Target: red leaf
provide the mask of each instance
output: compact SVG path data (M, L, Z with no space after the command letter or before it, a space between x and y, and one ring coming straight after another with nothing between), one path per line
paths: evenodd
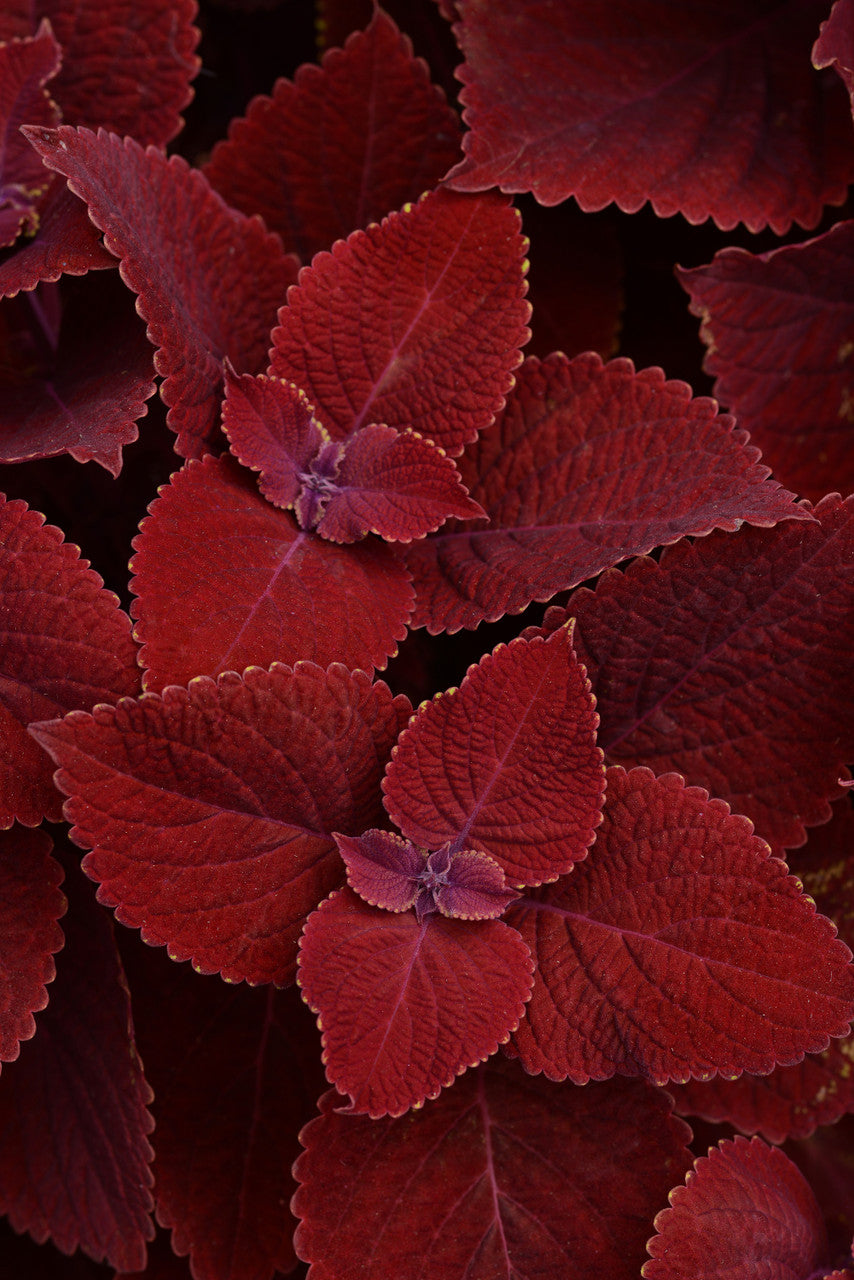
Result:
M145 1260L145 1241L153 1237L149 1133L153 1125L146 1107L152 1097L135 1051L129 1001L109 918L101 911L79 872L72 866L64 886L71 908L64 922L66 941L47 1008L40 1015L36 1038L22 1046L20 1060L5 1069L0 1084L0 1206L17 1232L27 1230L39 1243L49 1238L66 1254L78 1249L121 1270L141 1269Z
M635 372L630 361L619 359L606 365L592 352L569 360L561 354L526 362L500 422L459 461L463 482L490 517L489 527L451 526L408 550L407 562L414 574L418 600L413 625L451 632L520 611L533 601L544 601L629 556L716 528L735 530L743 521L763 525L805 516L774 480L730 417L718 417L713 400L693 399L686 383L666 381L659 368Z
M386 13L378 9L366 31L351 34L344 48L327 51L319 67L307 63L298 69L294 82L278 80L270 97L258 97L251 103L245 118L231 122L228 141L218 143L203 170L212 184L230 204L248 214L257 213L304 262L357 228L363 228L434 186L459 156L460 127L442 92L430 84L427 64L413 57L411 44Z
M45 191L50 179L36 153L19 131L19 126L30 122L50 127L59 123L60 113L44 86L55 74L60 64L60 50L48 25L43 23L34 39L14 40L0 45L0 135L3 139L2 159L0 163L0 246L12 245L26 222L28 233L36 230L37 218L34 214L35 199Z
M467 1075L429 1107L397 1119L371 1120L339 1113L341 1099L332 1091L321 1100L321 1114L300 1135L306 1150L294 1168L301 1185L293 1209L303 1219L295 1240L300 1256L311 1262L312 1280L424 1280L483 1280L507 1276L570 1277L574 1280L636 1280L652 1215L690 1162L681 1125L670 1117L667 1096L637 1081L590 1086L582 1090L528 1078L499 1058Z
M518 639L495 650L470 669L461 687L422 705L396 747L383 784L386 808L396 825L416 844L434 849L451 840L453 850L483 850L499 863L511 885L534 884L556 879L586 855L600 820L604 781L601 752L596 746L596 715L584 669L577 663L568 629L541 642Z
M38 229L32 240L24 241L0 264L0 297L11 297L22 291L32 290L39 282L56 282L62 274L85 275L89 270L113 269L117 261L103 246L97 230L88 217L85 205L69 192L63 180L55 175L38 205Z
M293 509L303 485L301 478L330 437L314 416L314 411L303 392L294 384L266 376L236 375L226 364L222 423L231 451L243 466L259 473L258 487L267 500L279 507Z
M672 1207L660 1212L654 1222L658 1233L647 1245L652 1259L641 1269L645 1280L684 1280L689 1276L726 1275L734 1280L754 1280L759 1275L775 1280L823 1274L822 1264L826 1264L827 1237L820 1209L808 1184L788 1156L755 1138L750 1142L740 1137L724 1142L697 1161L684 1186L677 1187L670 1195Z
M746 1071L761 1074L826 1048L830 1036L847 1034L854 1009L854 969L849 964L851 953L781 861L769 857L766 845L751 834L751 824L672 773L656 779L648 769L608 770L608 799L594 851L570 876L513 904L507 916L530 945L538 971L528 1015L514 1035L511 1046L528 1070L581 1083L615 1074L642 1075L658 1083Z
M329 1081L351 1097L350 1111L371 1116L399 1115L435 1097L461 1073L492 1055L521 1019L532 981L529 951L515 931L499 920L459 921L432 914L420 924L411 913L394 914L368 906L347 887L329 898L309 919L300 944L299 985L323 1032L324 1060Z
M75 842L94 851L84 859L84 870L101 884L99 899L117 908L117 917L153 945L166 945L173 960L191 958L201 972L221 972L228 981L292 982L298 937L307 913L344 878L331 830L361 830L379 818L379 777L409 706L407 699L393 699L387 687L333 665L328 673L306 662L294 670L276 663L269 672L251 667L242 679L233 674L194 680L188 690L172 687L161 696L150 694L34 727L33 733L58 764L57 783L71 797L64 808Z
M854 486L854 305L848 283L854 268L854 221L847 221L806 244L787 246L756 257L740 248L726 248L707 266L677 272L691 296L691 311L702 318L701 335L708 348L704 367L717 378L714 394L736 414L782 482L817 502L827 491L849 492Z
M830 16L821 25L819 36L814 46L812 54L813 65L818 69L833 66L841 77L850 95L854 108L854 3L850 0L835 0Z
M157 349L155 368L164 379L160 394L171 410L167 420L179 437L176 447L182 456L200 456L217 421L223 360L227 356L238 370L253 372L261 366L275 312L295 274L295 260L283 254L280 241L260 223L228 209L202 176L177 155L168 160L154 147L144 150L130 138L62 127L57 130L31 129L26 133L47 164L68 177L70 189L88 204L90 218L104 234L105 244L120 261L123 280L138 296L138 312L148 324L148 337Z
M465 160L451 172L450 183L459 190L479 190L496 184L506 191L532 191L541 204L554 205L573 194L584 211L597 210L614 201L626 212L635 212L649 199L659 218L680 212L693 224L711 217L725 231L742 221L753 232L768 226L783 235L794 221L809 228L817 223L825 203L841 203L854 173L850 114L842 85L814 74L808 57L820 19L826 15L826 0L750 0L724 5L712 0L675 8L668 0L615 0L605 8L571 0L557 8L543 0L494 0L488 5L464 3L455 33L467 60L457 74L463 82L464 119L472 131L464 137Z
M418 881L426 865L425 853L395 833L376 830L369 830L359 837L348 837L335 833L336 844L347 868L347 879L351 888L368 904L398 914L414 906L419 890Z
M414 599L407 572L388 547L373 542L342 548L299 530L290 514L275 509L259 495L250 477L229 460L208 458L178 472L151 507L135 545L133 588L139 597L132 607L149 689L160 689L171 683L185 683L200 673L209 674L282 660L310 659L324 666L337 660L352 668L383 667L404 635Z
M3 941L3 960L0 972L0 1061L9 1062L19 1057L19 1041L32 1039L36 1028L32 1014L44 1008L48 1001L47 986L56 976L53 955L63 947L63 933L57 921L65 912L65 900L58 887L63 878L61 869L51 855L53 844L45 832L16 829L0 833L0 931Z
M610 760L628 765L646 763L657 773L675 769L748 816L776 851L804 843L805 828L829 819L828 799L842 794L836 783L845 762L854 758L852 694L848 619L854 585L854 501L828 497L815 511L821 523L784 523L771 530L742 529L734 536L713 535L690 547L686 542L665 552L659 565L639 560L624 574L606 574L594 594L585 589L574 593L569 607L577 622L577 648L591 675L601 720L599 740Z
M474 198L440 190L340 242L301 271L298 286L288 292L288 304L279 313L279 327L273 331L270 372L303 388L331 437L340 439L373 422L416 431L455 456L487 426L502 407L529 332L524 325L531 311L524 299L524 242L517 213L496 193Z
M61 800L52 783L50 762L25 730L32 721L56 716L138 691L139 672L127 617L74 546L63 542L61 530L44 523L44 517L19 501L0 499L0 607L4 624L0 638L0 823L8 827L14 819L34 827L46 816L55 822L61 816Z

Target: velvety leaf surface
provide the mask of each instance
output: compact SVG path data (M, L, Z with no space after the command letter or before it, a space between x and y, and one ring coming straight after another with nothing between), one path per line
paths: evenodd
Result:
M0 972L0 1061L9 1062L19 1057L19 1041L31 1039L37 1029L32 1014L43 1009L48 1001L47 985L53 981L55 974L53 955L63 947L63 932L57 921L65 912L65 900L58 887L63 877L61 869L52 856L52 842L45 832L16 828L0 833L0 933L3 939Z
M718 417L713 400L692 397L687 384L666 381L660 368L636 372L630 361L622 359L605 364L592 352L569 360L561 354L526 361L500 422L459 460L463 482L489 516L489 525L450 525L409 549L406 560L414 575L417 597L413 626L426 625L431 633L455 631L520 611L533 601L544 601L629 556L716 528L734 530L744 521L765 526L802 514L761 463L758 454L730 417Z
M119 608L117 598L103 588L102 580L79 556L78 548L63 541L61 530L44 523L44 517L18 500L0 500L0 785L0 823L8 827L14 819L34 827L46 816L55 822L61 816L61 799L53 785L51 763L27 733L27 724L139 691L140 677L127 617Z
M71 191L86 202L91 220L104 234L106 246L121 262L122 279L138 297L138 311L148 326L148 338L157 349L155 368L164 379L160 394L170 408L169 423L178 436L177 448L182 456L200 456L218 418L223 358L228 357L239 372L255 372L261 367L276 309L295 276L296 260L282 253L281 242L259 222L228 209L201 174L176 155L167 160L161 152L108 133L62 127L57 130L29 130L28 137L50 167L67 176Z
M225 397L222 413L222 424L232 453L246 467L259 473L258 488L274 506L293 508L303 485L301 478L330 437L317 420L305 394L295 384L262 375L235 375L227 365L225 376Z
M398 1115L435 1097L461 1073L492 1055L521 1019L532 983L530 954L517 932L498 920L463 921L432 914L421 923L410 913L391 913L368 906L347 887L329 898L309 919L300 946L298 984L323 1033L323 1059L329 1082L351 1098L350 1111L375 1117Z
M96 904L92 890L69 858L64 888L71 909L63 922L66 940L46 1009L39 1016L37 1036L22 1046L20 1060L6 1067L0 1081L0 1207L17 1231L28 1231L39 1243L49 1238L65 1253L79 1248L99 1262L105 1259L118 1270L141 1269L145 1260L145 1241L153 1237L149 1133L153 1125L146 1107L151 1098L134 1045L129 1000L109 918Z
M604 785L601 751L596 746L597 717L585 671L576 658L568 628L543 641L518 639L498 648L469 670L461 686L421 706L396 747L383 783L386 809L403 834L421 846L434 849L450 840L452 851L480 848L499 863L511 885L532 885L556 879L586 855L600 820Z
M22 124L57 125L60 119L59 110L44 87L55 74L60 64L60 50L49 28L43 27L34 39L10 41L0 45L0 137L2 141L2 163L0 167L0 247L12 244L26 222L28 231L35 231L34 202L49 184L49 175L30 145L18 130Z
M55 282L62 274L82 275L91 270L101 270L116 267L116 259L103 246L97 229L89 219L84 204L69 192L63 179L55 175L38 205L38 230L33 238L26 240L0 263L0 297L14 296L21 291L32 290L41 281Z
M821 25L819 37L814 46L812 54L813 65L818 68L833 66L842 79L854 104L854 3L850 0L835 0L830 16Z
M529 332L525 324L531 311L524 299L525 248L518 215L497 192L472 198L442 189L335 244L331 252L319 254L300 274L298 286L290 291L273 336L270 372L303 388L331 437L340 439L373 422L417 431L456 457L502 407Z
M319 67L308 63L298 69L294 82L278 80L270 97L260 96L251 103L245 118L231 122L228 140L217 144L204 170L212 186L233 206L248 214L257 213L304 262L355 230L379 219L434 186L459 156L460 126L441 91L430 84L427 64L413 57L411 44L388 15L378 9L366 31L351 34L344 48L328 50Z
M612 762L649 765L656 773L675 769L748 816L776 851L804 843L805 827L826 821L831 814L827 800L841 794L836 782L846 761L854 759L852 688L850 677L850 621L854 583L854 501L829 497L816 508L819 524L785 522L770 530L742 528L734 537L714 534L690 547L686 542L665 552L659 565L647 560L604 576L594 594L583 588L571 597L578 653L590 673L601 719L599 742Z
M772 858L747 821L672 773L657 779L648 769L610 769L604 818L591 856L555 885L528 895L510 907L507 917L529 944L538 970L526 1018L512 1037L512 1049L528 1070L581 1083L618 1073L644 1076L658 1083L746 1071L764 1075L777 1063L790 1064L827 1047L829 1036L847 1034L854 1009L854 975L849 951L782 862Z
M101 882L99 899L117 908L117 917L153 945L166 945L172 959L189 959L201 972L221 972L228 981L289 983L293 978L297 939L306 915L344 876L331 830L360 830L379 818L379 779L409 705L360 672L352 674L335 665L327 672L307 662L294 670L276 663L270 671L250 667L243 679L230 672L216 681L200 676L187 690L172 686L162 696L150 694L39 726L32 731L59 766L57 782L70 797L64 809L76 843L93 851L83 862L88 875Z
M651 1258L641 1270L645 1280L678 1280L725 1275L735 1280L752 1280L759 1276L774 1280L823 1275L822 1263L826 1261L827 1238L821 1211L807 1182L786 1155L755 1138L750 1142L738 1136L731 1142L726 1140L697 1161L684 1186L675 1188L670 1197L672 1207L663 1210L654 1221L658 1234L647 1243Z
M810 49L828 6L823 0L741 0L737 3L708 0L676 8L667 0L617 0L605 7L573 0L556 7L547 0L493 0L488 4L462 0L456 34L466 60L458 71L469 132L464 138L465 159L449 176L458 190L479 190L496 184L506 191L532 191L541 204L554 205L573 194L584 211L597 210L614 200L625 212L635 212L649 199L659 218L680 212L693 224L711 217L725 231L742 222L753 232L768 226L783 235L793 222L814 227L825 203L841 203L854 172L850 112L842 84L823 79L810 68Z
M367 904L393 912L402 912L414 906L418 891L418 881L426 865L425 855L412 844L395 833L376 830L371 830L358 837L348 837L336 834L336 843L346 866L348 884Z
M370 541L355 547L340 547L300 530L289 513L279 511L261 497L252 478L229 460L208 458L177 473L155 502L135 544L133 588L138 597L131 608L146 670L145 687L158 690L170 683L186 683L195 676L285 660L310 659L324 665L337 660L352 668L384 667L404 635L414 599L407 572L390 548Z
M300 1135L307 1149L295 1166L301 1185L293 1204L302 1221L295 1240L299 1255L312 1262L312 1280L423 1280L509 1280L514 1277L632 1280L638 1275L653 1214L691 1161L684 1145L687 1134L670 1116L667 1096L640 1082L623 1081L577 1089L527 1077L508 1063L496 1059L466 1076L428 1107L399 1118L375 1121L342 1113L334 1090L321 1099L321 1114Z

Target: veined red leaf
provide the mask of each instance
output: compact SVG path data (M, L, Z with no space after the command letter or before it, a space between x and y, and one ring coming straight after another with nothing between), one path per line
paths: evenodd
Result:
M448 177L457 190L479 190L495 185L508 192L531 191L541 203L553 206L573 194L584 211L600 209L614 200L625 212L636 212L648 199L659 218L680 212L693 224L711 217L725 231L742 221L752 232L767 227L783 235L794 221L809 228L817 223L825 203L841 203L854 173L850 111L842 84L820 77L810 66L810 49L827 6L824 0L739 0L738 4L707 0L674 9L669 0L615 0L605 7L569 0L556 9L548 0L494 0L488 5L462 0L456 36L466 58L458 73L469 132L462 141L466 158Z
M23 291L33 290L40 282L55 282L64 274L79 276L90 271L116 268L116 259L103 246L97 229L89 219L84 204L69 192L64 180L59 175L54 175L38 205L38 228L33 238L22 242L0 265L0 297L12 297Z
M0 833L0 931L2 935L2 969L0 973L0 1061L9 1062L18 1058L19 1042L31 1039L36 1029L32 1014L43 1009L49 1000L47 986L55 977L54 954L63 947L63 932L57 922L66 909L65 899L58 887L63 877L60 866L51 855L52 842L46 832L17 829Z
M300 944L298 981L307 1004L316 1014L323 1034L324 1062L329 1082L352 1099L348 1111L375 1117L395 1116L438 1096L459 1074L494 1054L520 1020L532 986L530 953L516 931L498 920L462 921L431 914L420 924L412 913L392 913L369 906L347 887L326 900L309 919Z
M594 851L570 876L511 905L507 917L529 944L537 967L534 991L525 1020L511 1038L512 1051L528 1070L583 1083L618 1073L643 1076L657 1083L748 1072L760 1074L826 1048L830 1037L847 1034L854 1011L854 973L850 952L786 868L753 833L750 822L672 773L657 779L648 769L609 769L607 804Z
M186 683L195 676L283 660L294 662L307 658L324 666L337 660L352 668L384 667L404 635L414 596L407 571L390 548L372 541L344 548L300 530L289 513L278 510L261 497L251 477L230 460L207 458L178 472L152 505L135 544L133 587L138 597L131 610L143 648L139 657L146 667L145 688L160 689L171 683Z
M86 873L100 882L99 899L116 908L117 917L154 945L166 945L173 960L189 959L203 972L221 972L227 980L284 984L293 980L297 938L307 915L344 876L331 831L364 830L380 817L379 779L410 704L360 672L352 674L335 664L326 672L308 662L291 669L283 665L192 681L189 690L171 686L162 696L151 694L32 727L32 733L59 765L56 781L69 797L64 809L76 843L93 851L83 860Z
M36 229L35 200L47 187L50 177L31 146L18 130L21 124L57 125L61 114L45 87L60 66L60 50L48 26L43 23L34 39L13 40L0 44L0 132L3 142L0 170L0 247L11 245L25 226L30 233Z
M270 372L302 388L331 436L338 440L373 422L417 431L454 457L490 423L503 405L530 331L525 326L531 310L524 299L525 247L517 212L497 192L474 198L441 189L334 245L300 272L298 285L290 290L273 335Z
M298 69L294 81L278 80L270 97L258 97L250 104L246 117L230 123L228 140L218 143L204 169L210 183L231 205L247 214L257 213L304 262L358 228L362 228L433 187L459 156L461 126L441 91L430 83L426 63L413 57L411 44L388 15L377 8L366 31L351 33L344 48L328 50L319 67L308 63Z
M312 1280L424 1280L493 1280L519 1276L570 1277L574 1280L633 1280L638 1275L653 1213L691 1161L684 1146L689 1133L669 1115L669 1099L642 1082L623 1081L577 1089L530 1078L499 1058L468 1074L429 1107L395 1119L374 1120L340 1113L341 1098L332 1091L320 1101L321 1113L300 1135L306 1149L294 1168L301 1185L292 1204L302 1221L294 1241L300 1256L311 1262Z
M762 526L806 515L769 475L744 433L707 398L693 399L686 383L666 381L660 368L638 371L624 358L605 364L593 352L569 360L561 354L526 361L500 422L465 453L459 464L464 485L489 516L489 526L451 525L407 550L407 562L415 577L417 602L413 625L451 632L520 611L533 601L544 601L632 555L717 528L733 530L744 521Z
M223 358L228 357L238 371L255 372L260 368L276 311L296 273L296 260L282 253L281 242L258 221L230 210L198 171L191 169L181 157L167 158L152 146L145 150L130 138L62 126L58 130L32 129L26 134L47 165L68 177L70 190L86 202L91 220L104 233L106 247L121 260L122 279L138 297L138 311L148 325L148 337L157 349L155 368L164 379L160 394L170 409L168 421L178 436L177 449L182 456L200 456L218 420Z
M854 221L842 222L816 239L755 256L740 248L724 248L709 265L677 273L691 297L691 311L701 318L701 336L708 347L704 368L716 377L715 395L735 413L781 481L816 502L828 491L850 492L854 485L854 300L847 284L854 270Z
M813 64L817 69L833 66L841 77L848 91L854 107L854 33L854 3L850 0L835 0L829 16L821 25L819 37L814 45L812 55Z
M140 675L127 617L120 609L115 595L105 590L101 579L79 556L78 548L63 541L61 530L44 523L44 517L18 500L0 499L0 716L0 825L9 826L15 819L29 826L37 826L45 816L54 822L61 816L61 799L52 783L50 761L27 734L27 726L33 721L56 716L139 691Z
M336 842L347 869L347 879L350 886L366 903L393 912L402 912L414 906L419 890L418 881L426 865L425 853L395 833L377 830L370 830L358 837L347 837L336 833Z
M657 1234L647 1243L651 1259L641 1268L644 1280L672 1280L725 1274L733 1280L754 1280L759 1275L775 1280L822 1275L827 1264L827 1236L821 1212L808 1183L791 1160L778 1149L766 1146L761 1140L736 1137L733 1142L725 1140L695 1162L694 1171L670 1196L671 1206L659 1213L655 1220Z

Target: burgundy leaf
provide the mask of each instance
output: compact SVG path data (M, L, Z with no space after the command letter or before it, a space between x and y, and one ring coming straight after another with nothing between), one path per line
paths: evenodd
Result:
M18 130L22 124L53 126L59 123L61 113L43 86L55 75L60 63L60 50L48 25L43 23L34 39L14 40L0 44L0 136L2 140L2 161L0 165L0 246L12 245L25 224L29 234L36 230L37 218L34 214L34 201L47 187L50 177L31 146Z
M66 939L47 1008L39 1015L38 1035L22 1047L20 1060L5 1069L0 1083L0 1207L17 1231L28 1231L39 1243L49 1238L66 1254L79 1248L98 1261L105 1259L118 1270L141 1269L145 1260L145 1241L153 1237L150 1161L153 1155L147 1137L153 1125L146 1107L151 1098L134 1045L128 993L108 916L95 904L93 892L70 861L65 886L71 908L63 923Z
M472 198L442 189L337 243L301 271L298 286L290 290L273 335L270 372L303 388L331 437L341 439L373 421L418 432L455 456L489 424L502 407L529 332L525 325L531 310L524 300L525 242L520 232L518 215L497 192Z
M806 244L787 246L756 257L739 247L721 250L710 265L677 272L691 296L691 311L701 318L701 335L708 346L704 367L717 378L714 394L736 414L782 482L817 502L827 491L849 492L854 486L854 303L848 283L854 269L854 221L847 221Z
M44 524L44 517L17 500L0 499L0 746L0 823L8 827L14 819L34 827L46 816L55 822L61 816L61 799L51 781L51 763L26 732L31 722L138 692L140 677L128 621L115 596L104 589L101 578L79 556L78 548L63 541L60 529Z
M402 912L414 906L419 889L418 882L426 866L426 854L395 833L370 830L358 837L348 837L335 833L336 842L347 869L347 880L352 889L368 904L393 912Z
M114 1280L192 1280L190 1269L186 1258L180 1258L174 1253L170 1243L170 1233L161 1230L149 1246L147 1263L143 1271L116 1273ZM103 1276L96 1276L91 1280L104 1280ZM56 1280L65 1280L64 1275ZM88 1280L88 1277L81 1277L80 1280ZM66 1280L77 1280L76 1276Z
M103 247L97 230L88 217L85 205L69 192L63 179L55 174L38 205L38 228L33 238L22 242L0 265L0 297L9 297L34 288L40 282L56 282L62 274L79 276L91 271L116 267L116 258Z
M850 0L835 0L829 16L821 25L819 37L813 47L812 56L813 65L818 69L833 66L841 77L848 91L854 107L854 2Z
M2 968L0 972L0 1061L9 1062L19 1057L19 1041L32 1039L36 1028L32 1014L44 1008L48 1001L47 985L53 981L55 974L53 955L63 947L63 933L57 921L65 912L65 900L58 887L63 878L61 869L51 854L53 844L45 832L16 829L0 832L0 932L2 936Z
M489 526L454 525L413 546L407 554L418 597L413 626L426 625L432 633L457 630L521 611L534 600L544 601L629 556L716 528L735 530L744 521L762 526L806 515L775 482L731 417L719 417L713 400L693 399L686 383L665 381L661 369L636 371L624 358L605 365L593 352L569 360L559 353L544 361L527 360L499 423L459 460L463 482L489 516Z
M436 876L438 883L430 885L439 911L447 917L474 920L497 918L519 895L517 891L505 888L504 874L500 866L488 855L478 852L462 851L451 856L448 868ZM432 869L432 865L442 851L438 851L428 858L428 868Z
M170 408L169 423L179 437L176 447L182 456L200 456L218 418L223 359L227 356L238 371L256 372L261 365L275 313L295 275L296 261L282 252L280 241L259 222L229 209L201 175L176 155L168 160L152 146L145 150L130 138L63 126L57 130L31 129L27 135L48 165L67 176L70 189L87 203L91 220L104 233L106 246L120 260L123 280L138 296L138 311L148 325L148 337L157 349L155 368L164 379L160 394Z
M84 870L101 884L99 898L115 908L121 922L141 930L145 942L167 946L172 959L191 959L201 972L221 972L227 980L285 984L293 980L297 938L307 913L344 878L331 830L362 830L380 817L378 780L410 705L364 675L333 665L328 673L308 662L293 670L278 663L269 671L250 667L243 679L230 672L216 681L200 676L186 690L172 686L162 696L149 694L34 727L33 733L58 764L57 783L70 798L64 809L76 843L93 851L84 861Z
M257 213L304 262L357 228L363 228L434 186L459 156L460 128L441 91L430 84L427 64L413 57L409 39L401 34L390 17L377 8L366 31L351 34L344 48L326 52L320 67L307 63L298 69L294 82L278 80L271 96L255 98L244 118L231 122L228 141L218 143L204 169L210 183L230 204L248 214Z
M669 1197L672 1207L663 1210L655 1219L657 1234L647 1243L651 1258L641 1270L645 1280L683 1280L687 1277L726 1276L736 1280L753 1280L760 1275L775 1280L824 1275L828 1238L820 1210L811 1189L792 1161L778 1149L768 1147L758 1139L735 1138L733 1142L725 1141L695 1162L694 1171Z
M615 0L607 6L591 6L584 0L569 0L558 8L546 0L495 0L487 5L463 0L456 35L466 59L458 73L469 132L464 139L465 160L450 173L456 190L480 190L497 184L503 191L532 191L541 204L555 205L573 194L584 211L600 209L614 200L625 212L635 212L649 199L659 218L680 212L693 224L711 217L726 231L741 221L753 232L768 226L782 235L794 221L807 228L817 224L825 203L841 203L854 173L850 112L842 84L815 74L808 59L818 25L827 12L826 0L747 0L723 4L710 0L676 8L667 0Z
M638 1275L653 1213L691 1161L684 1145L687 1134L670 1116L667 1096L638 1081L576 1088L531 1079L498 1058L470 1073L426 1109L395 1119L374 1120L340 1114L341 1099L332 1091L321 1100L321 1114L300 1135L306 1150L294 1168L301 1185L293 1207L302 1220L295 1241L299 1255L311 1262L312 1280L422 1280L426 1273L433 1280L484 1280L488 1277L570 1277L574 1280L633 1280Z
M207 458L178 472L152 505L135 544L133 587L138 597L132 608L146 672L145 687L158 690L171 683L186 683L195 676L274 662L310 659L324 665L337 660L352 668L383 667L406 632L406 623L414 602L408 573L389 547L373 542L342 548L300 530L289 513L277 510L260 496L252 479L228 459Z
M575 657L568 628L543 642L518 639L495 650L470 669L461 687L422 705L396 747L383 784L386 809L403 834L422 847L434 849L451 840L453 852L472 849L488 853L502 867L510 885L535 884L556 879L586 855L600 820L604 782L601 753L596 745L597 717L584 670Z
M328 899L309 919L300 945L299 981L306 1004L319 1016L327 1078L342 1092L350 1095L352 1112L378 1117L400 1114L435 1097L460 1074L493 1054L521 1019L532 982L529 952L517 933L499 920L461 921L430 914L421 924L408 912L396 914L372 908L346 887Z
M581 1083L618 1073L644 1076L657 1083L745 1071L765 1075L776 1063L791 1064L827 1047L829 1037L847 1034L854 1009L854 975L850 952L785 867L752 832L751 824L673 773L657 779L648 769L608 770L608 798L593 854L556 885L526 896L510 908L508 918L529 944L538 970L527 1017L513 1036L512 1049L528 1070Z

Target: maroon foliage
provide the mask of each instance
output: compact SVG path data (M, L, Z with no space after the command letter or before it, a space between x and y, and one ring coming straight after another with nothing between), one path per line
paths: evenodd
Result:
M47 187L50 178L30 145L20 133L20 125L30 123L51 126L59 123L60 113L44 86L55 74L60 62L60 51L48 26L43 25L33 40L14 40L0 45L0 135L3 139L2 162L0 169L0 246L12 245L23 227L32 232L37 224L34 203Z
M16 246L16 252L0 263L0 297L14 296L22 290L31 290L40 282L56 282L62 274L83 275L89 271L113 268L116 264L114 256L104 248L97 230L89 219L84 205L69 192L63 180L55 174L38 206L38 229L33 238Z
M834 0L830 15L821 25L819 37L814 46L812 55L813 65L818 68L833 66L840 75L854 103L854 10L852 0Z

